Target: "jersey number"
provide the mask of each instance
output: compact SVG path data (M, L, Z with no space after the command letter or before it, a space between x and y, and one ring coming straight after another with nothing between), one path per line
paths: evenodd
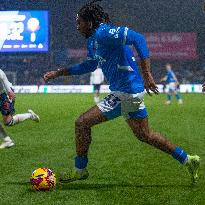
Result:
M117 29L110 29L109 32L110 34L114 35L114 38L119 38L119 31L120 27L117 27Z
M119 101L120 103L120 99L114 95L113 94L109 94L106 98L105 96L105 102L104 100L105 104L106 104L112 107L115 107L118 103Z

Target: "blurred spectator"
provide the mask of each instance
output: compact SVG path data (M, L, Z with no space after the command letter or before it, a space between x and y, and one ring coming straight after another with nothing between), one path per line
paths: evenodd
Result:
M14 56L0 56L0 68L6 72L11 72L15 73L16 77L15 81L17 85L36 85L39 80L44 72L50 70L50 63L56 64L51 60L49 55L41 56L29 56L24 57ZM178 62L173 65L177 68L175 72L178 77L179 82L182 84L193 83L198 84L196 83L202 84L205 80L205 70L202 64L201 66L197 63L188 63ZM65 85L67 84L76 85L90 84L90 74L86 74L81 76L75 77L77 76L69 76L66 78L60 78L48 83L52 84ZM164 62L158 61L156 62L153 60L152 72L157 83L160 83L160 79L165 73L163 66ZM66 56L66 58L62 65L68 67L74 64L81 62L82 58L80 55L77 59L74 55L71 59ZM9 80L14 83L12 79ZM58 60L58 65L60 62Z

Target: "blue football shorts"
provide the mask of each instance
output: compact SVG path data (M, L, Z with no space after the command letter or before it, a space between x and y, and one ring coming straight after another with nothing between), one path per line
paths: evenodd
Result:
M122 116L126 119L143 119L147 117L148 116L146 108L144 104L144 96L145 92L138 93L134 94L131 94L119 92L112 92L107 96L102 100L102 101L97 104L98 107L106 118L110 120L116 118L120 116Z

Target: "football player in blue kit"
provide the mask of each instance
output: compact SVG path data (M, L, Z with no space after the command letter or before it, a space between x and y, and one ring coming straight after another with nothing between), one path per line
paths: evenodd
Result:
M161 79L161 81L165 81L166 82L168 87L167 100L166 104L168 105L171 104L171 95L173 94L175 95L178 102L178 104L182 104L183 102L178 90L179 83L177 78L174 72L173 72L171 64L167 63L169 64L166 64L166 68L167 72L166 76Z
M96 105L81 115L75 122L76 146L75 169L69 171L65 176L61 177L61 182L73 182L71 181L86 179L89 175L87 168L89 147L91 142L91 128L95 125L123 116L136 137L141 141L150 145L170 155L188 168L193 183L197 182L198 178L199 167L200 161L197 155L192 156L188 154L180 148L172 143L162 135L149 129L148 122L148 116L144 101L145 89L149 95L158 94L158 90L152 75L150 65L150 58L149 53L144 36L126 27L115 26L107 22L108 16L100 5L96 3L98 0L88 3L80 9L76 17L77 29L84 37L88 39L88 59L81 63L67 68L60 68L54 71L50 71L44 74L44 80L47 81L61 76L74 75L78 75L94 71L99 65L110 86L111 93ZM139 64L141 68L141 75L134 57L133 53L130 48L131 44L136 49L140 59Z

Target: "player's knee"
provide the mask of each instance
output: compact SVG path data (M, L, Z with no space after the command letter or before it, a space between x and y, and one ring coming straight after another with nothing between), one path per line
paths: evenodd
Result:
M149 131L141 130L140 130L136 133L136 137L141 141L146 142L148 141L150 136Z
M75 127L86 127L87 125L86 126L86 121L84 117L82 116L80 116L75 122Z
M13 126L14 122L13 118L6 120L4 120L4 125L7 126Z

